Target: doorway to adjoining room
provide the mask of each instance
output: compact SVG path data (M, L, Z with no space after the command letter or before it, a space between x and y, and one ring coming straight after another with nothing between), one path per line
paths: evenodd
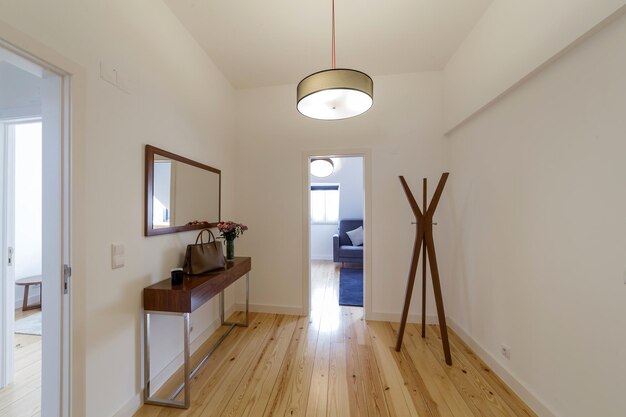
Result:
M332 328L334 320L339 321L343 311L357 312L360 317L363 313L364 293L363 281L364 249L364 162L362 156L343 156L339 157L316 157L310 159L309 190L310 214L309 218L310 236L310 303L312 320L318 319Z
M68 172L69 162L62 157L67 138L64 132L67 118L65 112L67 86L65 77L18 53L0 46L0 251L3 255L0 267L0 415L57 416L67 408L62 405L62 387L67 387L63 375L67 375L68 365L62 361L65 352L62 345L64 312L69 312L68 306L63 304L63 297L68 291L62 291L64 262L67 258L68 236L63 219L67 218L69 191L64 188L64 174Z

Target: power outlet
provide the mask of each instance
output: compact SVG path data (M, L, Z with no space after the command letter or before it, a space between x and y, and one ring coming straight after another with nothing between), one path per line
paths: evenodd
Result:
M511 348L509 346L502 344L501 347L501 353L505 358L510 359L511 352Z

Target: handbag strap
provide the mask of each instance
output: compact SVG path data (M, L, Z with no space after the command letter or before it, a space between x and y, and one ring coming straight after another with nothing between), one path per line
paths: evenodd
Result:
M203 238L203 234L205 231L209 233L209 238L207 241L207 243L212 243L210 242L216 243L216 239L214 235L210 229L202 229L199 233L196 239L195 244L198 244L199 239L200 241L201 242L199 243L204 244ZM212 242L211 240L212 237Z

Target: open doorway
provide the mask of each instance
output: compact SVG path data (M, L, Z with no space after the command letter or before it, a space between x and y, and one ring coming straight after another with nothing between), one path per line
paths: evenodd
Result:
M69 264L66 252L69 244L67 216L69 193L63 182L70 162L63 157L67 139L63 129L68 120L65 111L67 86L65 77L0 45L0 254L0 305L0 415L21 415L50 417L66 415L68 364L66 360L68 345L64 348L64 324L69 318L69 311L64 302L64 264Z
M7 164L6 176L7 204L6 224L9 250L7 283L14 282L15 294L13 332L14 336L13 363L13 371L7 379L21 386L24 379L33 382L32 390L21 388L31 405L38 402L37 386L36 380L41 379L42 323L42 194L42 125L40 117L22 119L4 120L2 124L5 132L5 160Z
M322 156L310 158L309 188L309 213L310 309L313 319L325 317L327 323L330 316L340 319L342 309L358 309L359 316L363 314L364 298L364 261L365 251L364 216L364 156L351 156L329 157Z

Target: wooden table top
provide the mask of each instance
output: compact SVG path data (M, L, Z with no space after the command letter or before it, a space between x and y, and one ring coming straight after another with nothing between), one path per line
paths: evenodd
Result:
M232 261L227 261L227 270L217 270L206 274L193 276L185 275L181 285L172 285L170 277L143 289L143 300L144 310L183 313L191 313L251 270L251 257L237 257Z
M34 276L22 278L15 281L16 286L17 285L28 285L41 284L42 280L42 278L39 274L39 276Z

